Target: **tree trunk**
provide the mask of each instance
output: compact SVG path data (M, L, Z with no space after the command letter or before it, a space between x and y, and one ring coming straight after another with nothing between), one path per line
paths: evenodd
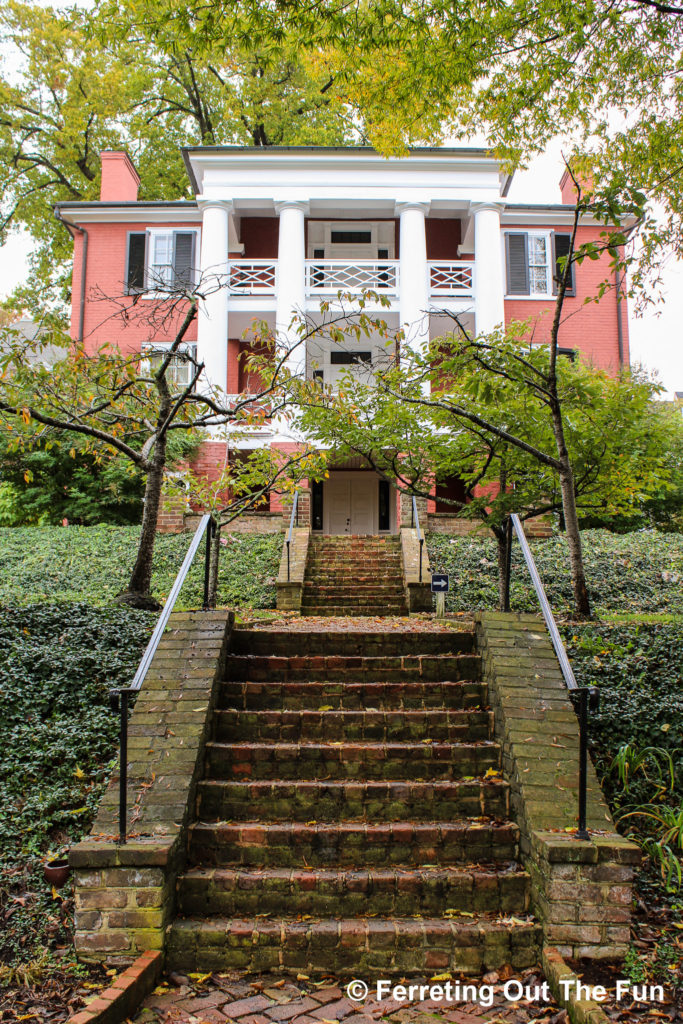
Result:
M568 545L571 573L571 579L576 615L581 618L589 618L591 614L590 602L586 579L582 553L582 545L575 499L573 474L569 460L566 456L561 459L562 467L559 474L562 494L565 530Z
M209 573L209 583L208 600L209 608L215 608L217 602L218 580L220 545L220 533L221 527L220 522L216 523L215 533L212 539Z
M162 606L150 594L153 558L166 458L166 435L164 434L156 443L152 465L148 473L145 488L141 533L136 559L126 591L119 595L118 600L134 607L157 610Z
M564 521L569 553L572 589L574 597L575 614L580 618L589 618L591 614L590 602L583 561L581 539L576 506L573 473L565 440L561 407L555 387L551 407L553 430L557 446Z

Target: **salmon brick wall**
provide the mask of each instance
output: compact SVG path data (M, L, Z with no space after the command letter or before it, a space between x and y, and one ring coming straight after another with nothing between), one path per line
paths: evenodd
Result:
M584 301L597 295L600 284L607 279L613 286L614 278L609 255L605 253L597 260L586 259L574 268L576 291L575 297L565 297L562 320L559 335L559 345L563 348L575 348L598 367L612 373L618 373L619 365L616 291L612 286L597 303ZM538 343L549 341L555 302L554 297L545 300L517 297L505 299L505 322L533 319L533 340ZM623 334L624 366L629 364L627 303L623 299L620 304ZM599 231L594 227L578 228L576 246L599 239ZM505 231L528 231L528 226L506 226Z
M126 296L127 239L129 231L145 231L145 224L108 223L88 224L88 245L85 296L84 341L87 351L92 352L106 343L115 344L126 354L139 351L142 344L151 341L172 341L182 321L184 313L179 309L167 323L154 325L149 324L150 313L163 304L136 296ZM72 337L76 338L78 331L81 279L83 264L83 236L77 232L74 244L74 260L71 326ZM185 341L197 341L196 319L188 330ZM193 229L198 224L168 224L168 228ZM129 316L126 321L122 315L125 310Z

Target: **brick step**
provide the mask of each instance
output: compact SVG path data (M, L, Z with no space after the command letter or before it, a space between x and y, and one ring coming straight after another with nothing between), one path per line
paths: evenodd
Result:
M373 547L390 549L395 548L400 550L400 539L397 535L357 534L342 534L340 535L311 536L311 546L317 549L331 549L347 547Z
M275 677L271 682L228 680L221 685L219 698L220 706L225 709L264 710L297 710L301 709L318 710L323 707L348 710L372 708L391 710L437 708L442 709L475 708L487 706L488 691L485 683L473 680L447 682L439 681L379 682L343 682L303 681L281 682Z
M215 713L215 739L221 741L256 740L275 742L330 741L344 740L351 742L368 740L375 742L408 741L418 742L426 738L447 743L490 739L493 732L493 712L481 710L435 710L429 711L371 711L267 710L246 712L239 710L220 710Z
M480 655L465 653L452 655L411 655L403 657L370 657L347 655L286 657L254 655L229 656L226 663L226 679L278 682L312 680L318 682L350 682L367 680L374 682L397 682L477 679L482 671Z
M340 586L324 586L320 587L305 585L302 594L302 604L329 605L360 604L393 604L402 605L406 603L403 587L390 587L356 588L348 583Z
M308 559L306 566L306 581L310 578L322 579L334 573L341 573L353 568L366 577L375 577L400 578L401 572L400 558L388 558L384 556L380 558L373 558L365 555L358 558Z
M365 605L361 604L355 605L348 604L344 605L333 605L302 603L301 612L302 616L319 617L406 617L408 613L407 604L389 603L385 601L380 605Z
M482 818L457 822L313 822L303 823L281 822L197 822L191 826L189 836L189 866L307 867L346 866L357 868L360 862L366 866L408 865L417 867L471 863L507 862L517 860L519 830L514 823Z
M484 774L487 770L500 768L500 746L491 740L472 743L264 743L219 743L214 741L206 744L207 773L210 777L228 779L249 778L316 779L326 778L347 779L404 779L408 776L423 779L443 778L452 779Z
M259 870L235 868L196 868L188 871L178 879L179 912L183 915L209 917L217 916L242 917L260 914L282 915L296 907L296 913L317 916L352 917L373 914L404 916L441 916L446 908L467 913L488 912L521 916L529 911L529 875L513 862L509 865L473 865L444 868L384 867L359 870L346 868L310 870L286 867Z
M535 965L540 958L541 928L535 924L505 923L494 915L479 915L465 920L436 918L411 919L353 918L342 920L331 918L300 921L292 917L274 919L182 918L175 921L169 932L166 965L168 971L199 972L234 970L257 972L272 970L325 974L331 971L349 972L368 981L376 977L414 975L424 971L447 970L477 976L508 964L516 971Z
M438 632L394 630L390 632L355 631L331 632L324 631L310 632L255 628L233 630L231 637L231 652L237 654L295 656L316 654L327 656L345 655L360 656L392 656L450 654L458 652L473 652L475 645L474 631L467 629L442 630Z
M198 783L197 815L202 820L252 820L257 811L265 820L306 821L314 818L329 821L360 819L371 821L427 820L450 821L467 817L487 816L494 818L506 818L509 813L509 784L501 779L480 777L475 779L438 781L423 783L400 781L300 781L264 780L230 781L206 779Z
M340 573L336 579L327 575L318 580L305 580L303 587L304 594L326 594L334 596L338 594L355 594L363 598L382 596L389 594L403 595L403 584L394 578L383 580L375 579L365 583L355 579L349 580L348 575Z

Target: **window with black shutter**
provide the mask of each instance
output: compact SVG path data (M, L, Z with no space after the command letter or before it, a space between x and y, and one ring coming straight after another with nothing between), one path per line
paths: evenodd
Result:
M512 232L505 232L506 267L507 273L507 294L545 297L557 293L557 286L563 270L563 261L569 254L571 239L570 234L546 231L530 232ZM575 296L575 272L572 264L566 295Z
M195 232L174 232L174 271L175 287L179 289L190 289L194 283L194 264Z
M129 232L128 237L128 245L126 279L126 293L133 294L145 291L145 276L147 241L147 236L145 232Z
M553 294L557 294L559 283L563 275L566 259L569 255L571 244L571 234L553 233ZM574 265L572 264L569 271L569 277L565 294L572 296L575 292Z
M526 233L514 233L510 232L506 234L507 278L507 293L511 295L519 294L524 295L529 295L528 246L528 237Z

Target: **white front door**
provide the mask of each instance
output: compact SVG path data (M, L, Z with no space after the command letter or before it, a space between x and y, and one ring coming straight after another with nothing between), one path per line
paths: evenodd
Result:
M372 534L377 532L377 501L378 481L376 475L369 473L359 472L344 474L333 474L325 484L325 494L324 505L327 522L327 533L336 535L349 534Z

